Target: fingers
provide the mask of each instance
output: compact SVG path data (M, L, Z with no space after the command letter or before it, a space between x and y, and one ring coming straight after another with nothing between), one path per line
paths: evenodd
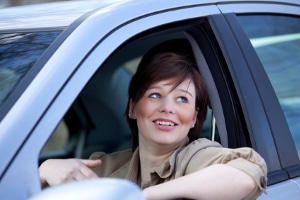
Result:
M94 168L100 165L101 164L101 160L92 160L74 159L77 161L75 161L76 163L72 169L71 167L71 173L69 173L72 177L73 179L78 181L81 180L94 178L98 178L97 174L90 169L93 168ZM73 162L73 158L71 161Z
M82 159L81 162L86 165L86 166L90 168L94 168L100 166L101 164L101 160L97 159L99 160L90 160Z
M72 181L79 181L88 179L93 178L97 178L98 176L88 168L84 167L85 168L80 168L73 171L73 173L68 175L67 182Z
M92 160L70 159L66 159L62 160L58 159L51 159L53 160L48 160L43 163L39 168L41 181L43 185L46 184L50 185L50 186L72 181L77 181L94 178L98 178L97 173L93 172L91 168L94 168L100 165L101 165L101 160Z
M81 160L81 162L85 165L80 167L80 171L87 179L92 178L98 178L98 175L89 168L94 168L100 166L101 164L101 160Z

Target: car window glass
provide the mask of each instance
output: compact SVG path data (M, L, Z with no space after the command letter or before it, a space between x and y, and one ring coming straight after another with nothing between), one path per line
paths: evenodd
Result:
M296 146L300 158L300 79L300 18L289 16L255 15L249 16L239 16L239 19L244 29L256 51L271 82L278 98Z
M59 35L60 31L52 31L50 32L41 32L19 33L4 33L0 34L0 106L12 91L16 85L20 80L39 58L49 45L53 42L55 38Z

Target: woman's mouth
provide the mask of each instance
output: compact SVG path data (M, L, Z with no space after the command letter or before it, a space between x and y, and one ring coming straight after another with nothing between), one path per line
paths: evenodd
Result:
M175 126L176 124L175 123L170 121L165 121L157 120L154 122L158 125L163 126Z
M170 120L164 119L157 119L153 121L155 125L158 129L162 131L166 131L168 132L174 130L178 124L177 124L174 122Z

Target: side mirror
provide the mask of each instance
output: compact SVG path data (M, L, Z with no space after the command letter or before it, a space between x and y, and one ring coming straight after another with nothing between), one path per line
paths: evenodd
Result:
M40 193L29 199L32 200L51 200L55 199L74 200L80 200L84 199L93 200L97 200L101 199L106 200L145 200L144 195L143 197L142 191L136 184L127 180L122 179L110 178L98 178L100 179L84 180L85 181L72 182L56 186L50 187L44 190Z

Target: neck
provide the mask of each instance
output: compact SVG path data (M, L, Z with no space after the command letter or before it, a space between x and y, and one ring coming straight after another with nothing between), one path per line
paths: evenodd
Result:
M143 148L142 146L139 146L139 150L140 166L140 176L139 181L141 185L141 186L150 181L151 181L151 172L156 171L154 170L158 167L166 160L171 156L174 151L167 151L163 153L153 152L147 150L147 148Z
M144 142L140 140L139 143L139 149L140 163L148 167L157 167L162 164L165 160L169 158L169 156L182 144L174 144L170 145L164 144L163 145L159 144L151 144L148 142L144 143Z
M150 173L154 171L154 169L158 167L165 161L169 158L176 149L182 145L182 142L181 144L169 145L162 145L154 144L150 145L149 143L143 143L140 139L139 144L139 149L140 167L141 172L140 170L141 175L140 178L141 184L151 180Z
M140 162L141 164L150 168L157 167L161 165L165 160L169 158L169 157L175 150L176 149L164 152L151 152L144 148L140 148L139 146L140 160Z

